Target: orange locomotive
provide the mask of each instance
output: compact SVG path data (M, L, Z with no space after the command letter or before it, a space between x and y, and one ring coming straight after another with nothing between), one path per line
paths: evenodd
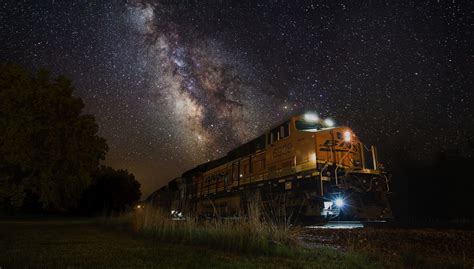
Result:
M224 157L198 166L184 173L181 177L175 179L148 197L148 202L169 208L174 214L192 214L204 217L240 217L246 213L249 203L258 199L266 213L274 217L290 217L294 220L308 222L331 219L340 216L352 219L367 220L391 219L391 212L387 197L389 190L389 180L378 161L376 147L366 148L350 128L343 126L335 127L330 119L322 120L313 112L291 118L253 140L231 151Z

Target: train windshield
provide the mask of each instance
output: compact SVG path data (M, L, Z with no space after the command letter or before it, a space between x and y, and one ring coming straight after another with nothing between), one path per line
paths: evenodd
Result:
M294 122L297 130L312 132L315 132L322 129L323 127L323 125L317 122L311 122L302 120L298 120Z

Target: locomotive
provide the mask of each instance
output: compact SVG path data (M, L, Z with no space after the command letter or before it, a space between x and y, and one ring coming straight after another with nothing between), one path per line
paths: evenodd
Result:
M336 126L331 119L321 119L314 113L306 113L301 115L297 115L277 125L260 136L228 152L226 156L200 165L184 173L150 195L144 202L167 209L176 217L191 215L207 218L240 218L246 216L250 203L257 201L263 212L274 219L288 218L296 222L313 223L327 221L336 218L356 220L381 220L393 218L388 199L390 191L389 176L379 162L375 146L367 148L350 128L345 126Z

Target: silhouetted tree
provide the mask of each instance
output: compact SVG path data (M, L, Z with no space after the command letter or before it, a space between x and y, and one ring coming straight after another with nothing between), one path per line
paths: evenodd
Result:
M82 210L89 214L93 214L102 213L109 214L113 212L123 212L126 208L131 206L140 199L141 195L140 188L140 183L135 179L134 175L125 170L115 170L110 167L102 166L92 175L92 183L84 192L82 198Z
M97 135L98 127L93 116L81 113L84 105L81 99L72 96L73 89L71 81L61 76L51 80L48 71L41 69L34 75L17 65L1 64L0 69L0 203L6 204L18 207L22 205L26 196L30 194L38 199L43 208L59 210L63 210L73 207L78 203L81 193L90 183L90 172L98 168L99 160L104 159L107 149L106 141Z

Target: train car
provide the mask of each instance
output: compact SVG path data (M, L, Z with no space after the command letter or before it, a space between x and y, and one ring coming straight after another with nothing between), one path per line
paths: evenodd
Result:
M198 166L182 174L180 178L175 179L154 194L158 199L153 199L159 204L165 205L171 212L208 218L214 217L225 218L245 217L251 204L257 201L263 213L270 218L277 220L282 218L300 222L318 222L342 217L354 220L373 220L390 219L392 215L388 200L389 188L389 178L378 160L376 147L367 148L350 128L345 126L337 126L329 119L320 119L314 112L292 117L256 138L231 151L224 157Z

